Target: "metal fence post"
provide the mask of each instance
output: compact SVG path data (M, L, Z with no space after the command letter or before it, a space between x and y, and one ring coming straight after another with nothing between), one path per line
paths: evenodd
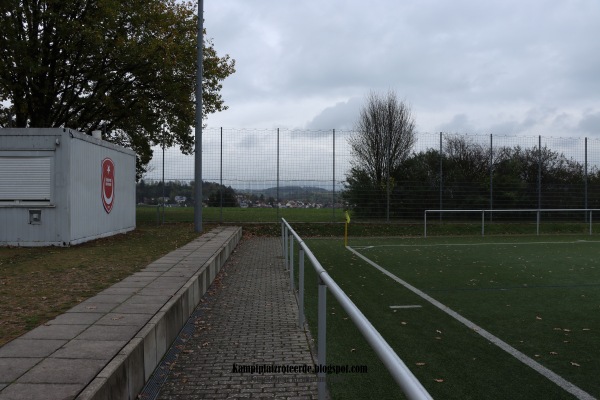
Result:
M490 172L490 192L489 209L493 211L493 134L490 134L490 164L489 168ZM491 213L490 211L490 221L492 221L493 215L492 211Z
M324 368L326 364L326 301L327 287L323 281L319 278L318 291L318 347L317 351L319 368ZM326 371L320 370L317 375L318 379L318 400L326 400Z
M439 186L440 186L439 191L439 209L443 211L443 134L444 133L440 132L439 137L439 142L440 162L439 177L440 181ZM440 222L442 219L442 214L444 213L440 213Z
M587 136L585 139L585 147L584 149L585 153L584 174L584 208L588 210L588 145ZM586 220L587 218L587 213L586 215ZM591 216L591 211L590 214Z
M333 157L332 184L332 206L333 204L332 211L332 222L335 222L335 206L336 202L335 189L335 130L334 128L332 132L333 136Z
M303 329L304 323L304 250L300 248L299 253L299 276L298 287L299 291L298 294L299 316L299 327Z
M220 131L220 185L219 189L220 199L220 222L222 225L223 221L223 129L221 126Z
M277 130L277 163L276 167L277 171L277 182L276 199L277 219L281 218L280 217L280 211L279 207L280 199L280 187L279 189L280 181L280 132L278 127Z
M542 192L541 194L542 188L541 184L542 174L542 156L541 139L541 135L539 135L538 140L538 156L539 158L538 163L539 161L538 170L538 209L542 208L541 204Z

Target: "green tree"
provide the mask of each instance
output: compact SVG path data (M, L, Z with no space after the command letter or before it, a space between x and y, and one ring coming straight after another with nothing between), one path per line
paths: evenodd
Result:
M162 143L168 147L178 145L185 154L193 152L194 137L191 130L195 120L195 95L197 54L196 45L197 23L196 6L191 2L180 2L173 0L2 0L0 15L0 127L69 127L86 133L103 128L108 141L134 149L138 156L138 178L143 173L152 156L151 146ZM235 61L228 56L219 57L210 40L204 40L203 67L203 116L226 109L220 93L222 81L235 71Z

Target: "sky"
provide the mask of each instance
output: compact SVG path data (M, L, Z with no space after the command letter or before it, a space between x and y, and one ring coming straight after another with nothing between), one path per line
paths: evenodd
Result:
M229 54L236 62L236 72L223 82L222 96L229 109L209 116L205 122L211 127L262 129L348 130L354 128L360 108L371 91L383 94L391 90L410 106L419 132L441 132L470 134L535 135L600 138L600 2L596 0L514 0L492 1L470 0L370 1L340 0L204 0L204 26L219 55Z

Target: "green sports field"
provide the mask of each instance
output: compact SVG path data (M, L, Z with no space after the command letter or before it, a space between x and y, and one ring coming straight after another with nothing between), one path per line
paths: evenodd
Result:
M600 397L600 242L589 236L501 236L497 237L472 237L393 239L386 238L350 239L349 245L356 253L345 248L341 239L315 239L306 241L321 263L394 349L435 399L550 399ZM369 374L340 377L327 383L334 398L402 398L399 390L333 297L328 297L328 364L369 365ZM311 331L316 338L316 287L312 267L307 267L306 304ZM376 264L394 277L386 275L371 264Z

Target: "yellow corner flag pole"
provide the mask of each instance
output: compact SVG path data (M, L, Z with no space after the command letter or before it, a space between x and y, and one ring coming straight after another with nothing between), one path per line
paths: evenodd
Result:
M349 246L348 245L348 226L350 222L350 216L347 210L345 213L346 220L345 227L345 234L344 239L345 247Z

